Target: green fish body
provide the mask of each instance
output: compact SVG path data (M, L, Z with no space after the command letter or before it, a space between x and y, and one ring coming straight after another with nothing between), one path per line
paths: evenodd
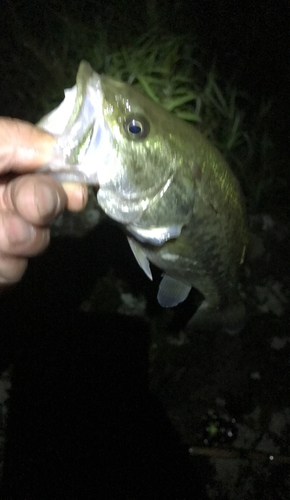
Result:
M244 201L238 182L220 153L197 129L168 112L130 86L94 72L88 63L82 62L77 75L77 85L66 93L66 98L58 108L42 119L38 125L58 136L54 157L51 163L43 168L60 179L79 180L99 186L97 197L100 206L106 214L124 227L131 247L138 262L147 275L152 279L149 261L164 271L158 294L158 302L165 307L172 307L185 300L192 287L198 289L204 297L204 301L189 323L189 328L216 329L223 327L234 328L242 322L244 311L238 292L239 272L248 243L248 234Z

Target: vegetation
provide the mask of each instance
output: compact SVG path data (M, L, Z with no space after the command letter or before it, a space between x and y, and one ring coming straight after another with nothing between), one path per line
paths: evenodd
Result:
M112 27L86 23L76 13L69 15L65 10L60 15L53 6L49 8L42 26L35 26L32 19L30 23L25 23L25 8L18 3L18 9L9 9L7 35L2 46L3 53L0 62L1 73L5 75L2 91L2 113L35 121L58 104L63 96L63 89L74 84L77 68L81 59L87 59L98 72L104 72L118 79L137 86L151 98L181 118L195 124L220 150L228 160L241 182L250 210L255 211L264 209L265 203L276 198L281 199L288 183L273 161L277 155L270 134L271 102L253 103L250 97L238 89L233 77L227 83L218 77L218 71L214 62L202 64L203 53L197 41L185 35L170 33L156 24L158 20L154 13L154 2L147 2L147 18L155 18L155 27L133 39L130 29L126 37L116 30L116 38L112 37Z

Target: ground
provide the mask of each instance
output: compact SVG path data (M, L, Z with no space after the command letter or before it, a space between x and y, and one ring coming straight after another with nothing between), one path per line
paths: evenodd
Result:
M289 231L286 224L279 218L263 214L251 218L251 224L255 237L255 250L245 267L240 291L246 303L249 315L248 322L242 332L233 336L223 332L213 333L196 332L187 336L182 333L182 327L192 308L190 301L178 309L164 310L156 306L155 291L152 297L152 289L158 285L139 279L138 268L131 268L126 259L122 258L123 246L114 265L119 268L122 260L124 269L116 273L113 265L98 281L93 294L82 303L82 314L89 314L91 309L106 315L113 309L122 315L144 319L150 333L148 351L149 391L161 404L192 470L198 470L201 478L200 495L189 488L179 496L176 492L166 498L199 498L236 500L259 499L288 499L290 491L290 456L289 451L290 407L288 386L290 382L289 363L290 342L289 325L289 310L290 276L288 271L289 253ZM116 338L108 339L110 348L102 346L105 359L107 351L110 367L110 349L116 349L126 367L122 354L126 342L136 341L136 331L126 340L127 325ZM5 400L10 383L7 369L2 373L1 398L2 420L4 425ZM169 433L158 449L162 460L172 437ZM34 348L36 355L26 364L31 367L46 345ZM49 378L53 388L55 370L53 353ZM10 466L13 461L13 445L7 446ZM148 440L153 432L155 415L147 430ZM41 370L38 363L33 373L41 380ZM60 379L71 369L65 365L59 375ZM53 340L51 346L52 351L58 353L58 343ZM131 402L128 401L128 415L132 414ZM132 354L138 364L138 356L133 348ZM78 377L79 391L83 392L82 383ZM148 410L147 402L140 423ZM143 456L151 455L145 447ZM156 498L163 498L156 488ZM127 278L134 275L135 284ZM69 391L63 379L64 391ZM7 467L5 479L11 473ZM142 450L141 439L136 443ZM156 430L159 439L163 432ZM116 235L114 229L109 239ZM87 365L88 374L90 364L88 360ZM126 393L127 381L123 388Z

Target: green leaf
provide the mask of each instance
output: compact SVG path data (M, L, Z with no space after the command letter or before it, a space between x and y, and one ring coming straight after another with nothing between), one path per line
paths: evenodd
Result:
M175 108L179 106L181 106L196 99L196 94L194 93L189 93L189 94L179 97L177 97L171 100L170 102L164 103L164 107L169 111L171 111Z
M184 120L192 122L201 122L201 119L199 115L194 113L186 112L181 112L183 111L178 112L177 110L176 114L178 117Z

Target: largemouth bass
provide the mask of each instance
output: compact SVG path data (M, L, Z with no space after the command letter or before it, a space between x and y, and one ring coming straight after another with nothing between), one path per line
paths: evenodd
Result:
M149 261L164 271L157 297L162 307L173 307L186 299L192 287L199 289L205 300L188 324L189 329L219 329L223 327L234 329L243 321L244 310L238 291L238 276L248 243L248 235L244 202L238 182L220 153L197 129L168 112L130 86L94 72L88 63L82 62L79 67L76 86L66 91L64 100L58 108L42 119L38 125L58 137L52 161L41 169L61 180L81 181L98 186L97 199L100 206L107 215L123 226L134 255L147 276L152 279Z

